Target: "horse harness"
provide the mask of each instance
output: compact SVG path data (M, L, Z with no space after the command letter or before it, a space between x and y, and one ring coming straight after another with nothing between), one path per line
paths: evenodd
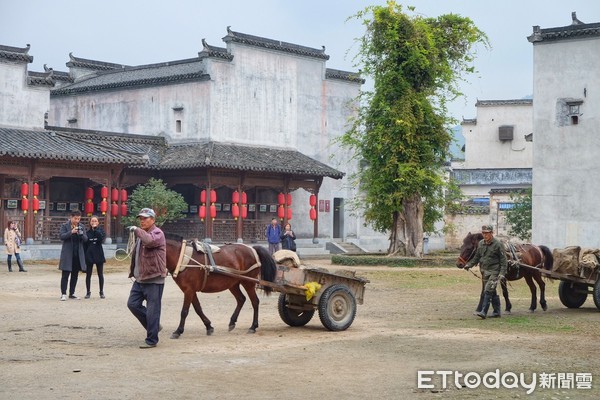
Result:
M214 260L213 253L220 253L220 248L205 242L194 240L191 247L186 240L182 240L180 254L174 271L171 275L176 279L179 273L189 267L201 268L205 271L203 282L200 291L204 289L210 272L218 272L219 270L230 273L244 275L252 271L257 268L260 268L261 264L256 250L249 246L242 244L252 250L254 256L256 261L251 267L243 271L223 266L217 266ZM194 252L204 254L204 264L193 258Z
M509 242L505 242L505 247L510 257L508 261L509 266L516 269L516 277L519 278L519 273L521 265L523 265L521 261L521 255L525 250L524 246L520 244L514 244ZM531 267L537 268L544 266L545 257L543 253L538 246L531 246L539 253L540 259L540 263Z

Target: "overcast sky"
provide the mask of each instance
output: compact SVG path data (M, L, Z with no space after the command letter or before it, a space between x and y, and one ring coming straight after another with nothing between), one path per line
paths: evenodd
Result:
M0 44L17 47L31 46L30 54L34 59L28 70L43 71L43 65L66 72L69 52L78 57L129 65L140 65L195 57L202 48L201 39L205 38L210 45L225 47L223 40L228 25L234 31L316 48L323 46L330 57L326 67L351 71L357 71L352 57L356 52L355 38L362 36L365 28L356 20L347 18L369 5L384 5L386 0L211 0L104 0L98 1L76 0L0 0ZM470 83L463 86L466 99L454 103L449 110L456 119L475 117L475 103L477 99L514 99L532 95L532 46L526 39L532 32L532 26L537 25L546 28L570 25L572 11L576 11L579 19L586 23L600 22L600 0L414 0L399 3L416 6L416 12L429 17L452 13L468 17L489 36L493 49L480 51L476 63L479 75L469 77Z

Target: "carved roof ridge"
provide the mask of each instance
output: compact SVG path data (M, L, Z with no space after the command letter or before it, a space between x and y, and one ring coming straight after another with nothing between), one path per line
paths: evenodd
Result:
M359 72L354 72L341 70L330 68L326 68L326 79L336 79L348 81L355 82L363 84L367 81L361 77Z
M233 31L228 25L227 30L227 36L223 37L223 41L228 42L235 42L267 49L281 51L309 57L312 57L324 60L329 60L329 55L325 54L325 45L320 49L313 48L295 44L257 36L247 34Z
M533 26L533 33L529 36L527 38L529 42L534 43L546 41L554 41L581 38L600 37L600 23L584 23L578 19L577 20L576 12L571 12L572 22L570 25L560 27L546 28L543 29L538 25Z
M14 47L0 44L0 58L2 58L17 61L24 61L30 64L33 60L33 56L29 55L28 53L30 49L30 44L27 44L25 48Z
M71 51L69 54L70 61L66 65L70 67L80 67L99 70L115 70L122 69L127 67L127 65L108 62L83 58L79 57L75 57Z
M206 41L204 37L202 40L203 50L200 52L198 54L200 58L210 57L211 58L218 58L230 61L235 57L228 52L227 48L223 48L215 46L209 45Z
M476 107L481 106L504 105L528 105L533 103L533 99L514 99L492 100L481 100L477 99L477 101L475 105Z

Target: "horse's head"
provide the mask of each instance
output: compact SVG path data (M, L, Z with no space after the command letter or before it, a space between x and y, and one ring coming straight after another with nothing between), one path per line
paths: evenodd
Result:
M479 241L483 239L483 235L480 233L476 233L474 234L468 233L466 237L463 239L463 243L460 249L460 254L457 260L456 266L461 269L466 265L469 260L473 257L477 248Z

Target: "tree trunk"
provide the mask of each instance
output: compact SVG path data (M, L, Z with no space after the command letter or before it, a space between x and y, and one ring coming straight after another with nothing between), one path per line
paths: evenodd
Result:
M390 245L388 251L389 256L398 255L418 257L422 257L423 253L423 219L424 209L420 195L413 195L403 201L403 212L395 212L393 218L393 227L390 236Z

